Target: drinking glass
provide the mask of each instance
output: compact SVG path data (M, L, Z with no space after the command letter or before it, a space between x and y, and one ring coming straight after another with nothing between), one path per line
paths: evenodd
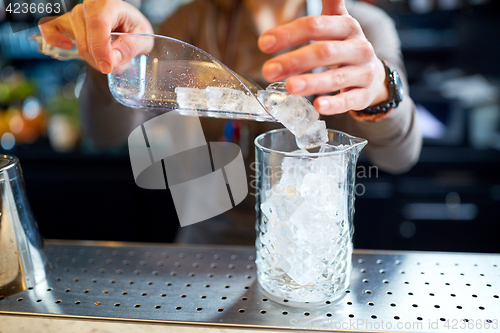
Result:
M351 268L354 204L355 169L358 155L368 141L334 130L328 130L329 143L325 146L312 152L297 149L294 135L284 128L264 133L255 139L256 151L256 208L257 216L256 263L259 283L269 298L289 306L320 305L339 298L348 286Z

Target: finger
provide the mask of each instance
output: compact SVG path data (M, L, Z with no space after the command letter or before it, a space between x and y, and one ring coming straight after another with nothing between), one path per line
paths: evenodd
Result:
M116 66L125 63L138 54L149 52L152 48L152 40L145 40L130 38L123 38L122 43L111 45L111 31L137 33L153 33L151 25L145 16L133 6L125 2L109 2L102 5L98 0L84 0L89 4L88 9L84 5L84 10L87 23L87 34L89 39L90 49L96 62L103 73L109 73Z
M265 79L269 81L281 80L290 76L296 74L311 70L318 67L329 66L355 65L364 63L370 60L374 55L373 48L370 43L365 40L353 40L342 41L327 41L317 42L278 56L266 62L263 67L263 74Z
M322 73L306 74L292 77L286 81L286 87L288 92L295 95L311 95L328 93L351 87L367 87L374 81L375 73L372 65L366 65L364 66L349 66L343 67L333 70L328 70Z
M98 69L90 52L87 33L86 29L86 25L83 13L83 6L79 5L74 7L71 13L71 23L73 28L75 41L77 49L81 57L94 68Z
M68 18L63 18L63 16L57 18L49 17L42 18L39 22L39 27L42 35L45 41L51 45L63 49L70 50L73 46L72 40L61 32L69 33L71 29L68 29L69 24L66 22Z
M350 110L360 110L364 109L369 106L370 96L370 91L365 88L356 88L348 91L342 92L334 96L323 96L319 97L314 101L314 105L317 111L322 114L327 115L338 114L346 112Z
M147 54L153 50L155 38L140 36L129 36L121 35L112 42L113 68L127 63L134 57L140 54ZM125 15L120 18L122 19L113 26L113 31L125 32L143 34L152 34L154 33L151 25L145 16L133 7L132 5L124 3L124 6L128 6L129 10L124 11Z
M322 11L322 15L343 15L348 14L347 10L345 6L345 1L343 0L323 0L322 3L323 6Z
M140 54L148 54L153 49L154 45L154 38L146 36L136 35L117 35L116 39L111 44L112 49L113 63L113 68L114 68L128 62L134 57Z
M84 1L83 9L84 17L86 23L89 51L98 67L102 73L107 74L111 72L113 60L112 59L112 50L110 41L112 28L116 18L115 16L116 11L110 10L109 6L102 6L96 1L91 0L89 1Z
M297 45L314 40L343 40L356 33L360 33L361 29L357 21L349 16L326 16L308 16L300 18L290 23L268 30L259 37L258 44L260 50L266 53L274 53L295 45Z

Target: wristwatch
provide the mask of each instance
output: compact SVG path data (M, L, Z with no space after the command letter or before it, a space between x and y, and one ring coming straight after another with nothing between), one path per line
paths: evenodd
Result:
M401 79L398 72L388 67L386 63L382 60L386 73L386 78L385 82L387 86L389 93L389 99L377 105L369 107L365 109L357 111L367 115L387 114L392 110L398 106L403 99L404 93Z

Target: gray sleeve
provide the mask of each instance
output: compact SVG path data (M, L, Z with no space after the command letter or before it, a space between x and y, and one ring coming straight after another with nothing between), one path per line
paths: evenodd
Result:
M422 137L414 104L410 96L400 45L400 41L393 21L385 12L380 9L362 2L348 2L348 10L351 16L358 20L367 38L371 42L378 57L388 63L389 67L398 70L402 79L405 93L403 102L384 119L376 122L358 121L354 119L347 113L341 116L344 130L354 135L365 138L370 142L364 150L370 161L385 171L393 173L399 173L407 171L418 161L422 144Z

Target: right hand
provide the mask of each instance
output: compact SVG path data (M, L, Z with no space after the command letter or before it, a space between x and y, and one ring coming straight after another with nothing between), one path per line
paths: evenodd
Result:
M358 21L348 14L345 4L345 0L323 0L322 16L306 16L284 25L276 27L265 32L259 37L259 48L266 53L276 53L305 42L316 41L291 51L282 53L266 62L263 67L264 78L269 81L281 80L290 77L286 82L286 87L288 92L295 95L319 95L341 91L337 95L321 96L314 101L314 105L318 112L325 115L339 114L353 110L362 110L386 101L390 96L385 82L386 74L383 63L379 60L372 45L366 37ZM319 73L303 73L319 67L330 67L330 69Z
M83 4L76 5L72 11L56 18L47 18L40 20L39 26L44 39L50 44L56 47L69 50L74 46L69 36L74 39L79 53L88 64L104 74L108 74L115 68L127 62L132 58L141 53L148 53L152 47L151 43L138 43L139 40L144 41L150 39L132 38L120 38L120 42L111 42L111 32L143 33L153 34L153 30L151 24L143 14L133 6L121 0L84 0Z

